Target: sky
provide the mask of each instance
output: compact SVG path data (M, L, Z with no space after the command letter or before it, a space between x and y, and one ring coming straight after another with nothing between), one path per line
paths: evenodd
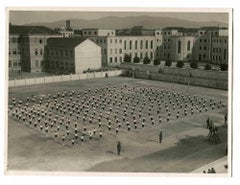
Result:
M10 11L9 16L9 21L13 24L21 25L24 24L43 22L52 22L60 20L73 19L84 19L89 20L101 18L109 16L125 17L130 16L136 16L145 15L159 17L169 17L182 19L192 21L198 21L202 22L209 21L217 21L225 23L228 23L228 14L226 13L196 13L198 12L192 13L181 13L173 12L175 13L165 12L83 12L77 11L73 12L67 11Z

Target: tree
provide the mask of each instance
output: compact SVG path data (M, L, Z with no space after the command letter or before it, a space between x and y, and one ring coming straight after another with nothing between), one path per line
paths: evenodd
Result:
M134 63L139 63L140 62L140 58L136 56L135 56L133 60Z
M131 62L131 56L127 54L125 54L124 57L124 62L129 63Z
M160 65L161 61L159 58L155 58L157 59L154 59L154 65Z
M151 61L147 55L146 57L144 57L143 63L146 64L150 64Z
M226 64L221 64L220 67L221 71L227 71L228 69L228 65Z
M165 67L166 66L170 67L172 65L172 61L171 60L167 60L165 63Z
M212 68L213 67L209 64L206 64L205 66L205 70L211 70Z
M197 69L198 67L198 63L196 61L192 61L190 64L190 67L194 69Z
M178 61L176 65L177 68L183 68L184 64L184 62L182 61Z

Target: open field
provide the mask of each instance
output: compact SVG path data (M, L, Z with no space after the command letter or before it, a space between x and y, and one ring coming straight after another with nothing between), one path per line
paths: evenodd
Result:
M192 171L225 156L225 151L227 144L227 129L224 125L224 116L226 112L227 98L227 91L153 81L120 77L80 81L14 88L9 88L9 105L13 105L13 98L16 98L16 105L9 109L8 132L8 170L45 171L91 171L114 172L172 172L187 173ZM208 116L219 128L218 132L220 140L220 144L211 144L207 139L209 132L206 128L206 120ZM28 105L21 115L21 119L17 118L14 112L18 109L18 113L22 111L21 107L16 109L19 100ZM70 133L63 143L62 136L66 134L65 124L69 119L70 124L68 125ZM33 123L29 124L29 113L34 114L34 110L43 114L30 119ZM116 141L120 141L122 146L121 155L117 155ZM159 131L163 131L163 142L159 143ZM62 124L55 138L57 128L63 115ZM45 120L48 120L48 133L45 132ZM91 140L89 135L95 128L96 132ZM118 125L117 120L121 123L117 134L116 131ZM78 137L76 140L74 133L77 129ZM78 138L85 134L84 141ZM145 117L145 124L142 128L143 117ZM99 127L99 117L101 117L101 127ZM109 120L111 120L111 128L109 131ZM134 119L137 123L137 128L135 129ZM40 125L43 125L43 131L40 130ZM101 130L102 138L98 137ZM161 123L158 121L161 114ZM80 109L78 114L76 106ZM54 123L51 129L50 123ZM78 126L75 130L75 122ZM83 133L86 126L86 134ZM25 120L22 119L26 113ZM41 118L39 123L37 117ZM72 140L75 142L73 147ZM141 117L138 116L141 111ZM33 126L35 122L37 126Z

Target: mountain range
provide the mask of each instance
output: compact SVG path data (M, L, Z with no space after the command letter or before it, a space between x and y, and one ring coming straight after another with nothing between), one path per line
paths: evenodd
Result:
M166 27L178 27L193 28L197 28L209 26L214 26L225 27L229 26L226 23L222 22L211 21L207 22L191 21L180 19L168 17L163 17L141 16L134 16L124 17L108 16L110 17L106 17L93 20L87 20L79 18L80 19L70 19L71 23L71 27L75 29L89 28L110 29L115 29L130 28L134 26L144 26L144 28L153 29L160 29ZM25 25L30 25L34 26L39 25L48 27L53 29L57 27L65 26L66 19L53 22L49 23L45 22L28 24Z

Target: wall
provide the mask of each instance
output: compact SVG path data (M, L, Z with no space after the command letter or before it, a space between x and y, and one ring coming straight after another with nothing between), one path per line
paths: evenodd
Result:
M86 70L90 68L91 69L98 69L102 67L102 63L101 58L102 60L101 51L101 47L95 44L93 41L89 40L86 40L80 44L76 47L75 48L75 73L81 73Z
M106 77L106 74L108 74L108 77L118 76L122 74L122 70L113 70L115 71L98 72L79 74L74 74L57 76L53 76L36 78L28 78L16 80L10 80L8 84L10 88L11 87L26 86L31 85L44 84L69 81L81 80L98 78L102 78Z
M226 90L228 89L228 72L220 71L209 71L197 69L181 69L173 67L162 67L150 65L134 64L125 64L127 63L120 65L123 69L123 74L129 76L134 76L137 78L141 78L157 80L169 82L188 84L198 86L221 89ZM135 71L134 73L133 75L133 71Z

